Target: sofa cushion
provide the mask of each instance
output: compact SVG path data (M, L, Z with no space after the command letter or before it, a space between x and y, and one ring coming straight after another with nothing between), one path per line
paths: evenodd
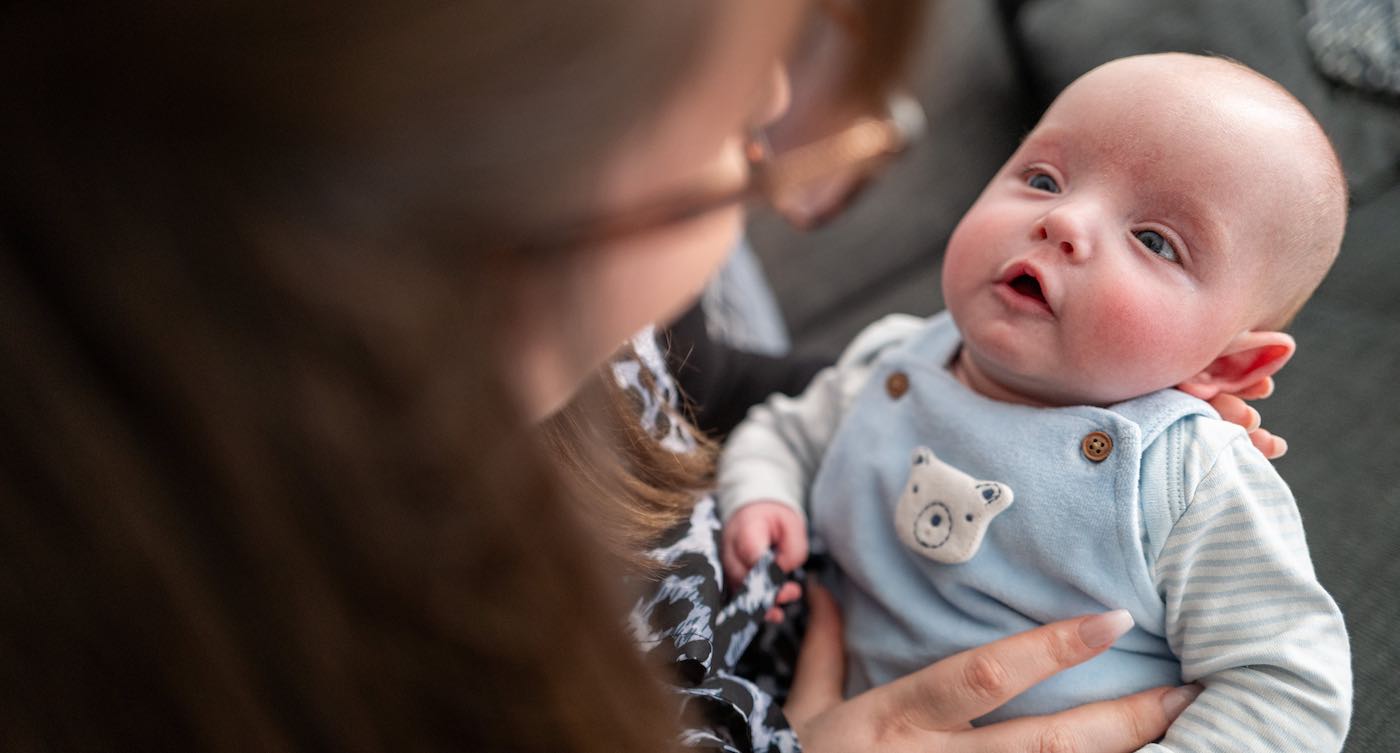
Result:
M1336 145L1356 201L1363 202L1386 190L1400 178L1400 105L1334 84L1319 72L1307 42L1302 4L1275 0L1032 0L1021 5L1015 24L1037 95L1044 103L1085 71L1114 58L1147 52L1182 51L1223 55L1243 62L1279 82L1311 109Z

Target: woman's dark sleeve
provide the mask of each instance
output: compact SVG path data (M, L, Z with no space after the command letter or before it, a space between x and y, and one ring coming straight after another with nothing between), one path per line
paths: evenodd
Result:
M745 416L749 408L776 392L791 395L799 394L820 370L834 362L831 358L806 355L767 356L738 349L709 337L702 308L698 303L660 334L660 346L665 355L670 372L691 405L696 426L709 436L719 438L726 436Z

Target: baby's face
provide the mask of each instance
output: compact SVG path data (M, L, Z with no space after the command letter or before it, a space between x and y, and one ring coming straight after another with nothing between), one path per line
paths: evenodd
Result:
M1109 404L1177 384L1200 372L1259 314L1272 250L1282 243L1299 188L1297 172L1289 168L1288 129L1277 127L1270 106L1247 95L1251 88L1227 77L1209 81L1174 70L1171 61L1132 59L1098 68L1066 90L966 214L950 239L942 275L946 302L964 337L964 353L977 371L1013 397L1038 404Z

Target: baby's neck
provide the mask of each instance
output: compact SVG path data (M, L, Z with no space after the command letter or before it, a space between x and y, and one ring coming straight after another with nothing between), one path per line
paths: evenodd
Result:
M949 367L957 380L973 391L986 397L997 401L1041 407L1049 407L1061 404L1023 393L997 381L984 372L969 355L967 349L964 347L960 349Z

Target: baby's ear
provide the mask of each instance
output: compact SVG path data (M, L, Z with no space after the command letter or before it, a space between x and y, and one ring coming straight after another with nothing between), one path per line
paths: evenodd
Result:
M1246 331L1234 337L1221 354L1202 371L1179 385L1178 389L1205 401L1223 393L1233 394L1274 374L1286 364L1296 350L1296 343L1289 334L1273 331Z

